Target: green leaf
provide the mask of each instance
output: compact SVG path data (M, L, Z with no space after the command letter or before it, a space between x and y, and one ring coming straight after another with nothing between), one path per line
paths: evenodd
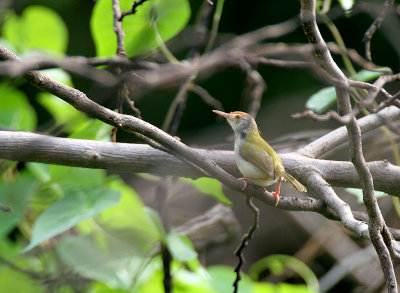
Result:
M29 174L25 172L20 175L20 176L16 182L8 183L0 182L0 203L11 208L11 212L0 212L0 237L4 236L14 228L19 222L23 218L29 199L33 196L37 189L38 185L38 181Z
M154 271L152 275L150 276L145 280L141 282L135 287L135 291L134 292L142 293L147 292L152 292L156 293L160 292L165 292L163 286L163 279L164 275L162 269L158 268L160 269ZM156 258L155 260L159 262L159 266L161 267L161 262L160 258Z
M253 293L273 293L277 292L282 293L316 293L315 291L311 290L306 286L302 284L294 284L280 283L276 284L268 283L254 282L253 285L254 290Z
M217 293L211 287L206 280L202 278L196 274L187 270L181 269L173 275L175 276L174 292L181 293L190 293L194 292L199 293ZM149 292L148 290L144 292Z
M40 282L38 282L31 277L26 273L19 272L11 268L4 267L0 272L0 276L1 292L18 292L31 293L35 293L48 292L44 288L40 286ZM20 264L15 264L20 267Z
M306 283L309 289L313 292L319 292L319 286L318 279L309 267L305 264L296 258L288 255L275 254L277 255L271 255L267 257L261 259L256 262L249 270L249 274L253 280L257 279L261 272L267 269L270 269L272 273L279 275L283 273L285 267L289 268L294 271L300 276L301 276Z
M319 114L324 112L336 103L336 92L334 87L328 87L320 90L311 96L307 101L305 107Z
M99 186L104 186L105 183L106 171L101 169L94 169L71 167L67 166L55 165L49 165L50 174L51 178L51 182L59 184L63 191L67 193L74 190L85 188L90 189Z
M347 193L348 192L357 198L357 200L359 203L363 203L363 193L362 189L356 188L346 188ZM374 191L375 197L378 198L384 197L388 196L388 194L384 192L380 191Z
M233 268L224 266L212 266L207 268L208 273L211 277L210 284L211 282L211 286L216 292L221 293L232 293L232 285L236 277L236 275ZM251 281L248 276L242 273L242 279L239 283L239 293L253 293L253 286Z
M360 81L368 81L373 80L384 74L391 74L392 72L391 68L387 67L381 67L379 68L378 68L374 71L366 70L362 70L357 73L357 80Z
M336 92L334 87L327 87L320 90L311 96L307 101L305 107L313 111L318 114L324 113L328 109L335 104L336 100ZM393 71L387 67L382 67L375 70L377 71L362 70L357 73L357 80L366 82L375 79L380 76L386 73L390 73Z
M16 270L6 265L3 261L0 265L0 276L1 292L30 292L34 293L39 292L45 292L37 280L35 280L28 274L16 271ZM22 239L18 239L10 240L8 238L4 238L0 237L0 253L2 257L18 267L30 271L32 271L38 267L33 265L34 262L37 266L37 260L33 261L32 260L21 255L20 252L24 244Z
M66 52L68 37L68 30L61 17L55 12L47 7L35 5L31 5L23 10L21 16L17 16L13 11L8 12L2 27L2 36L18 49L19 53L34 49L38 49L55 52L64 53Z
M40 181L40 182L45 183L49 182L51 179L50 171L48 165L46 164L41 163L27 162L26 165L27 168L32 175Z
M112 288L129 289L131 286L135 275L143 269L142 265L145 259L135 256L135 251L127 245L112 237L107 237L107 249L100 249L89 235L66 238L57 245L56 250L63 262L85 277L97 280L105 283Z
M68 137L70 138L83 139L87 139L99 141L110 141L111 139L111 132L112 126L101 121L96 119L92 119L84 123L83 123L77 127L76 127L74 132Z
M72 106L64 101L48 93L40 93L37 99L40 104L50 113L57 123L59 125L63 125L66 131L71 133L77 129L82 128L82 125L86 125L90 120L87 116L82 113L78 111Z
M173 230L172 230L168 233L167 238L167 243L169 250L174 258L181 262L183 262L191 260L197 258L197 252L194 250L193 246L188 238L181 235L180 235Z
M199 293L220 293L212 289L209 283L210 278L205 278L197 273L194 273L184 268L180 263L174 261L172 262L173 286L173 293L190 293L194 292ZM161 258L159 257L155 257L152 263L153 270L146 269L151 272L151 274L147 273L146 276L141 277L135 288L134 292L163 292L163 278L164 274L162 269Z
M231 205L232 203L224 194L223 192L222 185L219 181L213 178L202 177L195 180L187 178L180 178L180 180L187 182L191 184L197 189L201 192L205 194L210 195L217 200L222 203L226 205Z
M144 209L152 223L156 228L161 239L165 244L166 240L166 236L167 234L162 223L161 217L159 215L155 210L148 207L145 207Z
M186 25L190 17L190 6L188 0L155 0L146 2L138 7L135 14L126 16L122 22L123 29L125 33L125 45L128 57L140 54L145 53L158 47L158 45L153 25L155 19L159 33L164 42L170 39L180 32ZM113 18L111 1L105 0L98 0L94 8L91 19L91 31L96 47L97 56L112 56L116 54L116 35L113 29ZM120 0L121 10L129 10L132 5L132 0Z
M0 45L4 46L7 49L13 52L17 52L16 48L8 41L6 40L2 37L0 37Z
M36 113L34 109L30 104L27 98L24 93L11 87L7 86L3 84L4 85L0 85L0 126L14 130L35 131L37 122Z
M154 225L153 221L149 216L145 207L140 198L134 190L123 182L119 177L113 177L106 184L107 188L119 191L122 195L121 200L119 204L101 213L97 220L98 224L106 227L110 229L122 230L131 229L136 231L141 230L146 232L149 236L155 240L159 239L159 235L158 228ZM132 215L135 215L135 220L132 222Z
M98 188L88 188L86 189L82 189L70 194L62 199L56 202L39 216L34 225L33 230L33 235L30 244L23 250L25 252L31 249L43 241L67 230L82 221L93 216L106 209L117 204L120 199L120 195L117 191Z
M49 77L66 85L72 87L74 87L73 84L70 74L60 68L53 68L49 69L41 70L41 74L42 73ZM34 53L32 58L37 58ZM53 96L56 98L62 101L59 97Z

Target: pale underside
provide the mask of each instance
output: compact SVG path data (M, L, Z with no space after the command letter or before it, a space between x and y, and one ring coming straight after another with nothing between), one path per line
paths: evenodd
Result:
M238 168L242 175L248 179L248 181L249 181L257 185L265 187L266 186L272 185L277 180L268 176L265 171L264 171L252 164L245 160L238 154L236 157L236 161Z
M255 184L263 187L268 186L272 184L278 179L273 168L273 164L272 159L265 151L261 150L254 144L250 144L247 146L254 149L250 150L254 157L243 157L244 152L239 151L242 149L239 144L243 143L243 140L237 139L235 141L235 156L237 165L240 172L245 177L251 182ZM256 165L260 163L260 166L265 166L262 169ZM255 163L251 162L251 160L255 160Z

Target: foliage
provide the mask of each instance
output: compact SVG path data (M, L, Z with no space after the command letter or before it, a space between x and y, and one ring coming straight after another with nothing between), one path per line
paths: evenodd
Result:
M12 11L8 11L2 29L2 37L12 44L20 53L26 53L30 50L44 50L48 52L59 53L65 53L66 51L68 40L68 33L67 28L60 16L52 10L42 6L32 5L23 10L22 16L18 16ZM42 32L46 30L46 34Z
M188 1L184 0L158 0L145 2L135 14L135 17L126 17L122 23L126 37L124 41L128 57L145 53L158 47L157 34L159 34L163 41L167 41L181 31L188 22L190 15L190 7ZM96 46L97 56L113 56L117 50L116 36L113 30L113 16L112 12L111 1L103 0L99 0L95 5L91 20L91 27L92 33ZM129 10L132 4L131 0L120 0L121 10ZM155 26L158 30L153 30Z
M317 113L324 113L328 109L333 106L336 102L336 93L334 87L327 87L320 90L314 94L307 100L306 105L307 108ZM356 80L361 81L368 81L373 80L386 73L390 73L392 69L385 67L377 71L361 70L359 73L358 71Z
M48 292L49 286L44 282L39 282L37 276L59 278L61 292L72 292L77 285L61 281L65 271L76 274L82 283L83 291L92 292L163 292L163 265L160 255L160 243L167 246L173 258L172 269L174 292L232 292L231 286L236 276L231 266L202 266L191 240L172 229L166 230L158 212L147 207L134 189L123 181L120 176L107 174L104 170L99 170L33 163L10 165L0 182L0 203L11 208L11 212L0 212L0 283L5 292ZM45 112L55 122L48 132L55 130L62 136L78 139L86 139L106 141L110 140L111 126L87 116L49 93L40 93L33 97L27 97L19 80L1 80L0 85L0 125L2 129L21 131L37 131L41 113ZM66 53L69 38L67 26L56 12L43 6L29 5L19 15L10 10L4 15L0 42L26 58L35 58L38 50L49 53L57 58ZM123 21L123 28L126 35L125 46L129 57L148 54L181 32L188 23L191 16L191 6L187 0L155 0L144 3L133 17L126 17ZM248 277L245 273L239 287L241 292L318 292L318 281L310 269L295 258L283 255L275 255L260 260L251 267ZM98 57L114 56L116 52L116 35L113 29L112 1L100 0L95 4L90 21L90 28ZM177 194L181 183L189 185L201 195L207 195L229 207L233 204L226 196L220 182L214 179L202 177L197 179L179 178L174 187ZM284 267L289 267L301 276L306 285L274 284L257 281L259 274L267 269L275 273L282 273ZM309 98L306 107L322 114L336 101L334 89L330 87L320 90ZM65 84L74 87L72 76L60 69L42 71ZM380 72L359 71L357 80L366 81L376 79L389 69L383 68ZM224 1L218 1L213 27L218 28ZM354 5L354 1L340 1L340 5L348 11ZM128 10L133 1L121 0L121 10ZM9 262L22 269L16 270L5 262Z

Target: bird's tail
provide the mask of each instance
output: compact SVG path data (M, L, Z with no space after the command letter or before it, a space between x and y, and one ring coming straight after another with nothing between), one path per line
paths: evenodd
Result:
M285 172L283 175L284 178L290 183L291 183L294 188L301 192L307 192L307 190L305 186L304 186L291 175L289 173Z

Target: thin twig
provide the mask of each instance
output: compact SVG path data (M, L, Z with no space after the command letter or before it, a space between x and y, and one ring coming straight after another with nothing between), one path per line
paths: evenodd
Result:
M113 0L113 13L114 31L117 37L117 50L116 55L122 58L126 58L126 52L125 48L124 43L125 34L122 27L122 23L119 20L121 16L120 5L119 0ZM126 85L122 84L118 87L117 96L117 109L118 113L123 113L123 98L128 92ZM117 137L118 127L114 126L111 130L111 138L113 142L117 142ZM116 68L116 73L120 76L123 70L118 66Z
M372 61L370 46L371 44L371 40L373 36L376 31L380 26L384 19L386 15L390 10L393 6L395 1L393 0L385 0L383 7L379 15L370 26L364 35L363 40L365 43L365 50L366 58L370 61Z
M196 84L193 84L193 85L189 90L198 95L203 101L205 103L215 109L219 110L224 111L224 109L221 102L217 99L212 96L211 95L207 90L200 86Z
M244 262L243 250L245 249L248 244L249 241L253 238L254 234L258 227L259 223L259 209L254 204L251 197L247 195L247 199L246 202L249 208L252 210L253 214L253 221L252 225L247 233L242 237L241 242L237 248L234 253L237 257L238 259L238 263L235 268L234 270L236 274L236 278L233 284L234 289L234 293L238 293L238 286L241 279L241 268Z
M334 120L344 124L348 123L348 122L350 118L349 116L341 116L335 111L329 111L325 114L320 115L310 110L305 110L304 112L300 113L296 113L291 115L291 118L296 119L310 118L316 121L327 121Z
M390 83L400 79L400 73L393 75L385 75L381 76L373 83L374 89L370 91L367 98L360 102L361 106L366 107L367 107L373 103L380 92L382 92L383 87L388 83ZM389 99L391 99L394 97L390 96L385 98Z
M113 7L114 31L117 36L117 53L116 51L118 57L127 59L126 51L124 43L125 34L123 30L121 20L122 16L121 13L119 0L113 0ZM123 113L123 101L125 100L137 118L141 118L141 111L134 106L134 102L130 99L129 94L129 89L125 82L122 82L118 88L117 103L117 107L118 113ZM111 131L111 137L113 142L116 142L117 136L118 127L114 126ZM125 72L124 68L117 66L116 69L117 74L120 76ZM133 6L137 3L134 2ZM132 6L132 11L134 9Z
M207 53L213 46L215 42L218 31L220 21L224 4L225 0L216 0L217 2L217 6L216 4L213 20L213 22L208 42L205 49L205 53Z
M360 66L365 69L374 71L379 69L379 67L373 63L365 59L360 55L358 53L356 50L346 48L346 50L344 50L334 43L327 43L327 45L330 51L336 54L343 54L350 58L351 60Z
M400 108L400 102L399 97L400 95L400 91L394 95L390 98L388 98L383 101L377 106L375 111L378 112L383 109L391 105L393 105L397 107L398 108Z
M116 33L117 39L117 55L122 57L126 57L126 52L125 48L124 43L125 34L122 27L122 23L119 20L121 16L121 13L119 0L113 0L113 12L114 32Z
M133 2L131 10L127 11L123 11L118 19L121 22L125 16L133 14L137 13L136 12L137 7L141 5L148 0L141 0L139 1L135 1Z
M245 100L248 102L247 111L251 116L256 117L260 107L263 94L266 88L265 82L263 78L258 71L253 69L249 63L243 59L239 61L240 68L245 72L247 77L246 80L246 87L244 91Z
M208 0L204 0L201 7L196 19L196 30L195 28L194 36L193 45L189 54L189 58L197 57L202 49L204 47L207 35L208 25L210 14L212 11L213 3Z
M250 63L254 63L262 65L267 65L282 68L297 68L304 69L311 68L313 67L313 63L306 61L302 61L282 60L272 59L263 57L251 58L251 57L247 59Z
M193 82L196 77L195 75L191 76L183 83L176 96L169 108L165 119L162 128L164 131L172 135L175 135L181 119L186 103L187 96L187 92L189 91L193 84Z

